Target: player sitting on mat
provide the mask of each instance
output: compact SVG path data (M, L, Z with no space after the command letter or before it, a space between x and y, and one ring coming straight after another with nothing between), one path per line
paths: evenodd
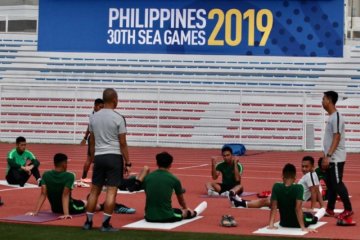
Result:
M230 196L240 195L243 191L243 187L241 184L241 176L243 169L242 165L238 161L238 159L233 156L231 147L225 146L221 149L222 157L222 162L216 163L217 157L211 157L211 173L213 180L217 180L221 173L222 177L222 183L210 182L206 183L206 188L209 195L227 195L225 196L232 195Z
M320 191L319 180L314 170L314 161L313 157L309 156L305 156L302 160L302 167L303 177L297 182L303 186L304 191L303 200L311 202L311 209L315 208L318 202L321 209L324 205ZM270 201L271 197L264 198L250 201L244 200L236 196L230 196L229 199L233 206L237 207L252 208L270 207Z
M58 218L63 219L69 219L73 217L70 215L85 213L87 201L74 199L71 196L72 189L74 188L75 176L72 172L67 172L67 156L61 153L57 153L54 157L54 163L55 169L45 172L41 181L41 192L36 205L34 212L28 212L27 215L37 215L47 197L49 201L51 206L52 213L59 213L64 214ZM97 205L96 210L103 210L103 204ZM116 208L124 207L125 206L117 203Z
M296 169L294 165L288 163L284 167L282 171L283 181L282 183L276 183L273 185L271 197L271 207L269 224L268 229L278 229L274 226L277 209L279 209L280 217L280 226L284 227L297 228L301 228L302 231L313 232L318 232L314 229L306 228L311 224L316 224L319 219L324 216L325 212L324 208L313 216L311 213L303 213L302 206L303 201L304 191L303 185L295 183L296 175Z
M145 220L149 222L156 222L167 223L180 221L183 219L189 219L193 218L205 210L207 205L205 201L193 210L188 207L185 201L181 181L169 171L173 162L173 158L168 152L163 152L156 155L156 158L158 169L146 176L143 183L146 195ZM174 191L178 201L182 209L172 207L172 194Z

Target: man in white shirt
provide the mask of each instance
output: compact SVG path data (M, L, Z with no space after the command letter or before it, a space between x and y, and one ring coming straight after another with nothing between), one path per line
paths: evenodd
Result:
M326 170L326 180L328 198L328 202L326 211L328 216L335 216L334 212L337 195L339 195L344 207L344 211L336 217L340 219L344 219L353 215L352 207L347 189L343 181L342 181L346 157L345 138L345 122L344 118L337 110L335 105L336 105L338 98L338 94L333 91L328 91L323 94L322 105L323 107L330 116L326 125L323 142L324 150L324 154L322 164L322 168Z

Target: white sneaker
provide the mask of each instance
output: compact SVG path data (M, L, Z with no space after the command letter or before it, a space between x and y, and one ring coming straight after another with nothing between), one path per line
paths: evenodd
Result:
M207 202L205 201L202 202L193 210L197 212L197 216L199 216L203 211L204 213L204 211L207 207Z
M77 181L76 184L77 187L88 188L90 187L90 185L81 181Z
M226 191L224 192L219 195L224 196L228 197L229 195L229 191Z
M40 188L41 184L41 180L43 179L39 178L38 177L37 182L37 183Z
M235 196L231 197L235 200L238 201L242 201L242 198L238 196L240 195L235 194Z
M89 178L81 178L80 181L86 183L92 183L92 180Z
M208 190L208 195L211 196L219 196L219 193L211 189Z

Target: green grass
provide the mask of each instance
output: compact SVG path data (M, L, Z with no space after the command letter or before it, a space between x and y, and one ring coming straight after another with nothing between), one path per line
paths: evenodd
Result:
M119 239L124 240L148 240L152 239L161 240L197 240L201 239L212 240L257 240L261 239L284 240L290 240L295 238L274 237L254 236L228 235L224 234L195 233L154 231L132 230L121 230L115 233L103 233L96 229L89 231L85 231L78 227L49 226L41 225L24 224L4 223L0 223L0 231L1 239L22 240L26 239L27 240L65 240L69 239L74 240L99 240L97 239L106 240L108 239L115 240Z

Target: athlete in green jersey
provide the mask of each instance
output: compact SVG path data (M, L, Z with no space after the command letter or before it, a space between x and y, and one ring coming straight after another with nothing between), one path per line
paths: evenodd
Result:
M52 212L57 213L63 214L59 218L65 219L72 218L71 214L76 214L85 213L86 201L78 200L71 198L71 192L74 186L75 176L73 173L67 172L67 156L61 153L57 153L54 157L54 164L55 168L53 170L47 171L43 174L43 178L41 181L41 193L38 199L35 210L36 211L27 213L27 215L37 215L47 197L49 201L51 206Z
M303 231L312 232L316 232L316 230L307 228L304 223L304 215L302 209L303 196L304 190L302 184L295 184L296 174L296 169L294 165L288 163L284 166L282 175L283 175L283 183L275 183L272 189L271 200L271 209L270 216L269 229L276 229L276 227L274 226L277 209L279 209L280 217L280 226L285 227L300 227ZM313 221L318 221L315 217Z
M188 208L183 195L183 191L181 183L178 178L169 172L173 159L173 158L168 152L158 153L156 157L158 169L146 176L143 183L146 195L145 217L146 221L153 222L174 222L195 217L197 215L196 211ZM176 195L179 203L182 208L180 209L172 207L171 198L174 191Z
M240 195L243 191L243 187L241 184L241 175L243 171L243 167L233 155L230 147L226 146L221 149L223 161L219 163L216 163L217 158L212 156L211 173L213 180L217 180L220 175L222 175L222 183L213 182L209 182L205 185L209 195L232 195L230 196Z
M38 183L40 183L40 173L38 168L40 164L38 160L35 158L34 154L27 150L26 149L26 139L21 136L16 139L16 147L9 152L7 156L7 162L6 179L9 184L17 184L23 187L32 174Z

